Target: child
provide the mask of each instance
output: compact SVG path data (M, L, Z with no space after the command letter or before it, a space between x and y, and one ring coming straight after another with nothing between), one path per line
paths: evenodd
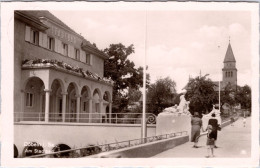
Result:
M214 136L212 132L212 126L210 125L208 125L207 130L208 131L207 136L207 154L209 154L205 157L209 158L210 156L210 150L211 152L211 157L214 157L214 153L215 139L213 138Z

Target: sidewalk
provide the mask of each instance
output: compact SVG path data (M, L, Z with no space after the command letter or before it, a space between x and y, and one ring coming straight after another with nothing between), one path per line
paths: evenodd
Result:
M229 125L223 128L222 129L222 130L218 132L218 139L216 143L216 144L219 148L214 148L214 153L216 158L243 158L250 157L251 153L251 119L252 118L248 117L246 123L246 127L243 127L243 125L242 118L240 118L234 123L234 127ZM190 158L188 157L195 158L204 158L207 154L206 140L206 136L204 135L200 137L199 142L198 144L199 148L192 148L193 144L192 142L188 142L184 144L163 152L152 157L155 158Z

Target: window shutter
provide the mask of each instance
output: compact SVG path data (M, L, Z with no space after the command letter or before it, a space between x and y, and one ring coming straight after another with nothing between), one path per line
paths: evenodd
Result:
M26 26L25 29L25 41L26 41L30 42L30 38L31 28L28 26Z
M64 54L63 51L64 53L63 48L62 41L59 40L58 43L59 52L60 54Z
M80 51L80 61L86 63L86 55L85 51L81 50Z
M43 47L43 33L41 32L39 32L39 46Z
M90 65L93 65L93 54L90 54Z
M62 51L63 51L62 48L62 44L60 40L59 39L55 39L55 52L62 54L63 54Z
M59 53L59 40L55 38L55 42L54 51Z
M74 47L70 45L68 45L68 53L69 57L74 58Z
M42 34L42 44L44 48L47 48L47 34L43 33Z

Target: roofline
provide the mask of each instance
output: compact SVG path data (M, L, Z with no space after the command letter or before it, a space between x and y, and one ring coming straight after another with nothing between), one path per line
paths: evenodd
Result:
M45 19L43 20L49 21L54 24L61 28L66 30L70 32L71 33L72 33L80 38L84 38L83 37L71 29L71 30L64 26L58 23L47 17L43 16L39 18L41 19Z
M20 11L14 11L14 17L17 19L26 19L22 21L26 22L25 23L37 28L40 30L44 31L50 28L39 20L37 19L39 18L33 17L32 17L23 13Z
M97 48L91 45L91 44L89 45L85 45L80 47L84 49L84 48L88 49L86 50L89 51L93 53L98 54L96 55L104 59L108 59L110 57L108 56ZM52 23L60 27L61 28L66 30L72 33L84 41L85 40L87 41L84 37L80 35L76 32L70 28L69 30L67 27L66 27L58 23L47 17L41 17L41 18L51 22ZM67 26L69 27L68 24Z
M108 55L101 51L93 47L91 47L88 45L84 45L82 46L81 47L81 48L87 50L85 51L89 51L94 54L95 54L100 57L104 59L108 59L110 57Z

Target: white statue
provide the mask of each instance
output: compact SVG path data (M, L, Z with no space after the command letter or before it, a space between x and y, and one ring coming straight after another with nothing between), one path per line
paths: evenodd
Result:
M180 103L177 107L176 103L174 106L170 107L164 109L162 113L159 114L168 114L183 115L191 115L189 111L189 104L190 102L185 100L185 99L184 95L181 95L180 98Z

